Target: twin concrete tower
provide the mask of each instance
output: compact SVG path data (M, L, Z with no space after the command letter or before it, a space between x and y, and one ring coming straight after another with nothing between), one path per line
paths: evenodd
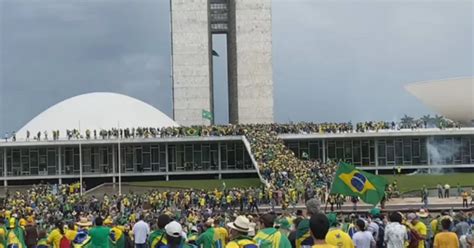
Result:
M273 92L272 65L271 0L170 0L171 6L172 51L173 107L175 121L182 125L207 125L213 122L203 117L203 111L214 113L213 86L213 63L212 34L227 34L227 50L229 123L266 123L273 122Z

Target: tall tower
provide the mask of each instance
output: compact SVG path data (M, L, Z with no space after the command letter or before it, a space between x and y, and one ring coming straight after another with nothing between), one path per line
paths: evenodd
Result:
M177 123L184 125L204 125L212 122L202 117L202 110L213 112L213 93L212 34L227 34L229 121L233 123L266 123L273 122L273 95L272 60L271 5L271 0L171 0L172 62L174 118Z

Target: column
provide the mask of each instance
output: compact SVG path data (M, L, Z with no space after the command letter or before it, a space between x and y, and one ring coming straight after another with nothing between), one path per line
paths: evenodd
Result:
M166 153L165 160L165 165L166 181L169 181L169 162L168 145L166 142L165 147L165 152L166 150L165 155Z
M116 149L115 145L112 145L112 176L113 188L115 188L116 180Z
M426 137L425 142L425 146L427 157L427 165L431 165L431 159L429 149L429 138L431 137ZM432 173L431 172L431 168L428 168L428 174Z
M62 159L61 153L62 151L61 146L58 146L57 148L58 164L58 170L59 184L62 184L62 161L61 157Z
M324 139L322 139L322 159L323 161L321 162L326 163L326 140Z
M374 139L374 151L375 165L376 169L375 170L375 174L378 175L378 168L379 164L378 157L378 140L376 139ZM369 151L370 149L370 144L369 146Z
M222 174L221 157L221 144L222 143L218 142L218 178L219 180L222 179ZM245 150L244 148L244 152L248 152Z
M4 169L3 167L4 171L4 187L7 187L8 186L7 179L7 149L8 148L4 147L3 152L3 158L4 162L3 160Z

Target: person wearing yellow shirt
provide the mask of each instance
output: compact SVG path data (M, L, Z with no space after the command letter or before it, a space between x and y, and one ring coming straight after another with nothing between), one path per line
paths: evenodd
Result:
M451 224L451 219L447 218L441 220L441 223L442 231L435 235L433 247L436 248L459 248L460 244L457 235L453 232L449 231L450 228L452 223Z
M248 235L248 233L250 229L250 223L249 219L244 216L237 216L237 217L234 222L228 223L227 222L227 226L230 230L230 233L231 241L224 247L229 248L240 248L245 246L249 246L251 245L256 246L256 244Z
M221 243L221 247L225 247L228 239L229 233L228 235L227 229L221 226L220 225L220 221L219 219L215 219L214 222L214 232L215 236Z
M74 223L69 223L68 226L67 230L65 230L65 236L68 240L72 242L75 238L77 234L77 231L75 226Z
M329 230L329 221L325 214L319 213L312 215L310 221L309 219L309 224L310 230L314 240L314 244L311 248L337 248L337 246L335 246L326 242L326 236Z
M4 218L0 218L0 248L7 248L4 245L4 244L6 240L6 233L7 233L5 225L5 220Z
M407 216L407 223L410 229L416 231L418 234L420 239L418 244L418 248L425 248L425 241L427 237L427 228L425 224L419 220L418 214L417 216L416 213L409 213Z
M55 225L55 229L53 230L52 230L47 239L47 243L53 246L51 247L53 248L60 248L60 243L62 238L65 233L63 229L64 227L62 222L61 221L57 221Z
M327 244L333 245L339 248L354 248L354 244L350 236L339 228L339 224L337 220L337 217L335 213L329 213L327 216L329 224L330 227L328 232L325 237L325 240Z

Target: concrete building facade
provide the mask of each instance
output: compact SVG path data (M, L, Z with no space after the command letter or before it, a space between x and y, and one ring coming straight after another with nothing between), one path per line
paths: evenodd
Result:
M172 52L172 60L174 119L181 125L198 125L209 124L213 121L202 118L202 110L214 112L213 89L212 34L227 34L229 123L264 123L273 122L273 91L272 66L271 0L171 0Z

